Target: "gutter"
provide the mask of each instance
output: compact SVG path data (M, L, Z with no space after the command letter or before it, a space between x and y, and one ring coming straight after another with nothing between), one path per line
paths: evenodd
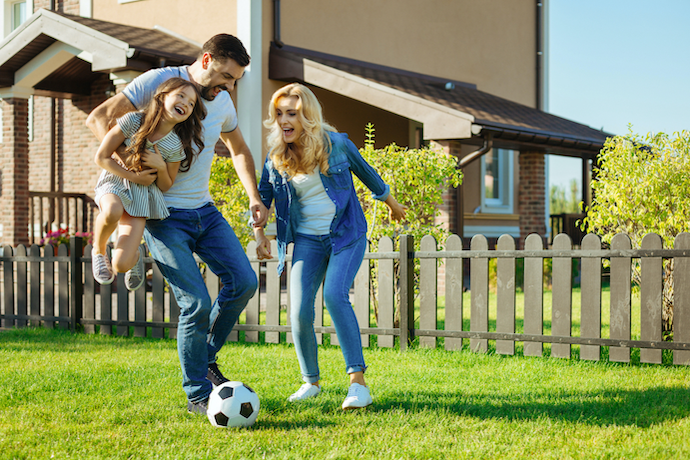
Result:
M543 80L543 61L544 57L543 48L543 12L544 10L542 0L536 0L536 79L535 77L536 84L536 108L539 110L544 110L542 94Z
M273 7L274 19L274 26L273 41L278 48L282 48L284 45L280 37L281 35L280 28L281 30L280 0L274 0L273 3L274 9Z
M481 148L463 157L460 161L457 167L459 169L464 169L468 165L488 152L492 149L493 143L493 137L491 133L486 133L483 137L484 141Z

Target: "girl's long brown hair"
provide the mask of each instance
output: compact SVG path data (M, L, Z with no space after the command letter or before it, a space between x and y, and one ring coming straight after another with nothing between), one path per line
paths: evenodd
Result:
M174 130L182 142L185 156L180 165L180 171L188 171L195 154L193 143L196 147L196 152L200 152L204 146L202 138L203 127L201 122L206 116L206 111L198 90L194 84L182 78L174 77L162 83L157 89L153 97L142 111L143 117L141 125L137 132L132 136L130 144L125 151L129 154L125 163L129 170L142 171L141 157L146 149L146 141L154 133L164 114L164 101L166 96L173 91L187 86L193 88L197 96L197 100L190 116L184 121L175 125Z

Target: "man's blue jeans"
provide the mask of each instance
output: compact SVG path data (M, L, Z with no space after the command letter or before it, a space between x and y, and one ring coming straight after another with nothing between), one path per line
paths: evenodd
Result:
M358 270L362 262L366 246L366 240L363 236L337 254L333 253L331 242L329 235L319 236L297 234L295 238L290 282L291 316L291 327L297 355L304 381L311 384L320 380L319 373L316 336L314 330L314 302L319 286L324 282L324 300L337 334L344 357L347 374L366 370L363 356L359 326L349 299L349 291Z
M231 227L214 205L210 204L200 208L191 210L170 209L170 216L163 220L149 220L146 225L145 240L149 250L172 290L180 309L177 337L179 357L182 371L183 387L189 401L196 402L206 399L212 390L211 382L206 379L208 364L215 362L217 353L223 345L249 299L254 295L258 284L256 276L240 243ZM216 300L212 302L193 253L197 254L220 279L223 285Z

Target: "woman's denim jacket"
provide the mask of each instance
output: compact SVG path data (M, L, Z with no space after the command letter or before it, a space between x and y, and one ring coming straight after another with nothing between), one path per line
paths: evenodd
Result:
M345 133L328 132L332 146L329 156L329 166L328 175L319 174L326 192L335 205L335 215L330 228L331 243L334 253L338 253L367 233L367 226L364 214L356 194L351 173L352 171L372 192L373 198L383 201L387 199L390 189L380 176L361 156L357 148ZM275 169L269 154L266 160L259 186L259 190L263 204L270 209L271 202L275 201L275 207L279 263L278 270L279 275L284 269L287 244L292 243L301 218L300 204L294 188L290 182Z

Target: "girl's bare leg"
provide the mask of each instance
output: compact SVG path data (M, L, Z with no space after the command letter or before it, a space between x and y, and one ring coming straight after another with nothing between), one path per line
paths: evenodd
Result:
M124 212L120 220L119 227L119 237L115 248L112 253L112 264L113 268L116 272L125 273L137 263L139 256L139 249L145 227L146 219L139 217L133 217Z
M100 212L96 219L94 233L94 249L97 254L105 254L107 242L111 235L115 231L124 212L124 208L120 199L117 195L111 194L106 194L100 200L99 204Z

